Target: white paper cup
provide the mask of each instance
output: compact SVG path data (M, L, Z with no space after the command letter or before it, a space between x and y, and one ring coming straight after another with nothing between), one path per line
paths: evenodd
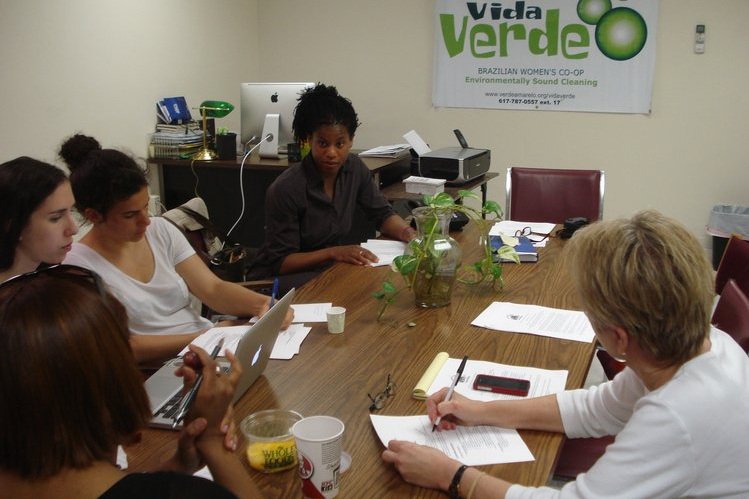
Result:
M328 331L333 334L339 334L344 332L346 308L337 306L328 309L326 313L327 317Z
M311 416L303 419L294 424L291 431L295 438L298 454L298 471L301 479L303 496L309 498L332 498L338 494L341 459L341 448L342 438L345 426L339 419L328 416Z

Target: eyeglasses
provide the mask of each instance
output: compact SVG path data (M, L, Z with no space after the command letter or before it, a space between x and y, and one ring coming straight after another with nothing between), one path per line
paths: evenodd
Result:
M522 229L515 232L515 237L519 237L524 236L531 240L531 242L541 242L550 237L551 237L551 234L547 234L535 232L533 232L531 227L527 226ZM529 236L540 236L540 238L536 237L532 238Z
M94 284L99 294L106 303L107 299L107 292L101 277L96 273L86 268L68 264L56 264L12 277L0 284L0 289L14 283L25 280L29 280L39 275L50 275L56 277L79 279L87 281Z
M373 397L369 392L367 394L372 403L369 408L370 411L378 410L383 408L386 399L394 395L396 384L391 380L391 376L389 373L387 377L387 382L385 388L379 393Z

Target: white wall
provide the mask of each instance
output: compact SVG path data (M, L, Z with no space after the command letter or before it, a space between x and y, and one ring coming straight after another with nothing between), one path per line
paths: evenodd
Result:
M65 0L0 0L0 85L3 119L0 123L0 162L24 154L55 162L60 141L77 130L95 136L106 146L127 148L139 157L146 154L146 134L153 129L155 100L168 95L185 95L193 107L205 99L224 99L238 105L240 81L322 81L334 84L354 102L363 124L356 141L358 148L400 142L402 133L414 128L435 147L454 145L453 128L460 128L473 146L492 149L492 170L503 174L490 184L490 197L504 204L504 170L511 165L602 168L607 172L605 218L627 215L640 208L655 207L682 220L710 246L703 227L714 203L749 204L747 163L749 120L749 29L749 3L745 0L661 0L657 41L657 62L651 116L578 113L488 110L435 109L431 105L433 42L433 2L426 0L155 0ZM707 24L707 49L705 55L693 55L694 25ZM238 130L239 114L236 110L220 124Z
M504 205L504 173L510 165L605 169L607 175L605 218L624 216L644 207L654 207L683 221L710 247L710 238L704 235L704 226L713 203L749 204L748 142L749 128L749 40L749 3L745 0L662 0L659 15L656 68L652 112L650 116L585 113L488 110L435 109L431 105L433 46L433 2L424 0L335 1L268 0L259 2L260 74L266 80L319 80L337 85L342 93L351 98L364 125L357 134L356 146L363 147L402 142L401 134L414 127L433 147L456 145L452 130L460 127L471 145L492 149L492 170L503 175L490 183L490 196ZM706 54L693 54L695 24L706 24Z
M77 131L94 136L106 147L122 148L141 158L147 155L147 133L152 132L155 122L155 102L165 96L184 95L192 107L207 99L228 100L238 109L222 120L220 125L239 129L239 82L257 78L257 61L256 0L68 0L60 2L45 0L0 0L0 85L3 119L0 125L0 162L25 154L60 165L56 155L62 140Z

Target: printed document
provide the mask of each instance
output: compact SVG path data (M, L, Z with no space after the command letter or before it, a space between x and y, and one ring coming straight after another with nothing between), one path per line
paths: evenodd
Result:
M470 324L496 330L539 335L582 342L592 342L596 336L589 321L583 312L506 302L493 302Z
M374 428L383 445L387 446L388 442L393 439L408 441L438 449L450 457L470 466L505 463L533 461L534 457L516 430L487 426L459 426L454 430L432 431L432 425L427 415L415 416L383 416L371 414L370 417Z
M296 323L321 322L327 322L327 318L326 311L332 307L332 303L328 302L329 303L292 304L291 306L294 311L294 317L293 322Z
M370 265L373 267L390 265L394 259L396 257L404 254L407 244L401 241L371 239L366 242L361 243L361 247L368 250L373 253L378 257L379 261Z
M192 344L196 345L210 352L218 342L220 338L224 337L224 344L220 355L223 355L226 349L235 354L238 347L239 342L245 333L251 326L247 325L223 327L215 327L208 330L193 340ZM280 331L273 349L270 358L285 360L291 359L293 355L298 354L301 344L311 330L311 327L306 327L302 324L291 324L287 330ZM178 355L182 356L189 350L186 346Z

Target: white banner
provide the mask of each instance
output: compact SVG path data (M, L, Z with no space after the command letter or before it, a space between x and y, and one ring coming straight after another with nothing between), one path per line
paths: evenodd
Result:
M435 70L433 84L433 104L437 107L452 107L640 113L650 113L656 47L658 0L559 0L472 2L457 0L435 0Z

